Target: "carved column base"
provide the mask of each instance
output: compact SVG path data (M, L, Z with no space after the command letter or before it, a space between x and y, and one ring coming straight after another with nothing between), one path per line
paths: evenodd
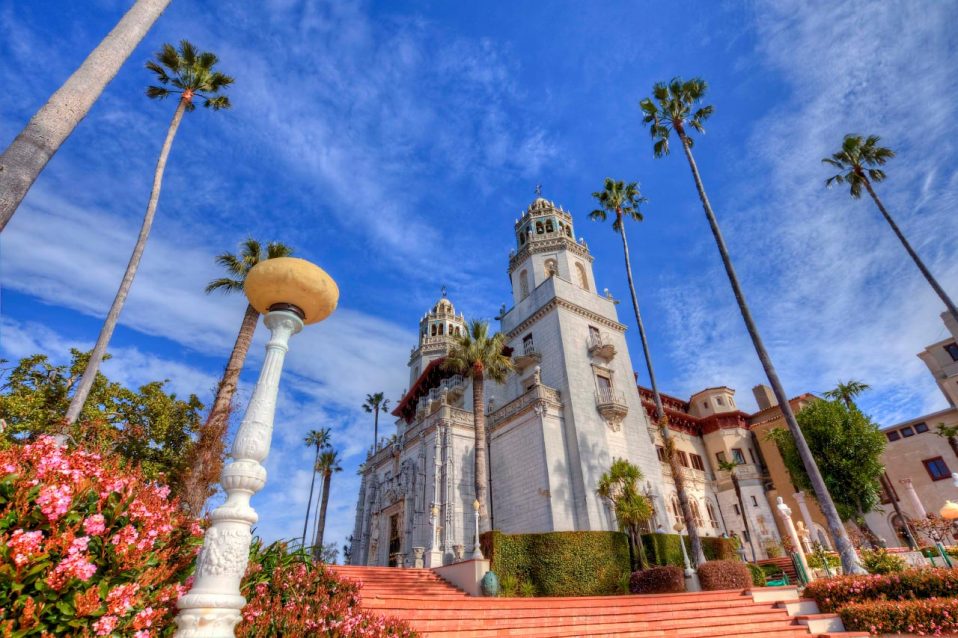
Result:
M432 568L439 567L443 566L443 552L438 549L432 549L426 553L426 567Z
M245 602L244 597L237 597L239 602L226 607L212 607L198 608L195 601L188 602L190 609L184 609L179 605L181 609L175 619L177 630L175 635L179 638L234 638L236 625L242 620L240 610ZM199 595L194 598L215 598L212 596L205 596ZM218 600L210 600L211 603L224 602L215 597Z

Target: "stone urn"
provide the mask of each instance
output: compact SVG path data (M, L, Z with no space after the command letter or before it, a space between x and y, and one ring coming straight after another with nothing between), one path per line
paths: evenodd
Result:
M465 546L461 544L457 544L453 546L454 559L456 562L464 560L464 554Z
M413 547L414 561L414 568L424 568L424 561L425 547Z
M487 571L481 580L480 585L483 596L490 597L498 596L500 591L499 581L495 573L491 571Z

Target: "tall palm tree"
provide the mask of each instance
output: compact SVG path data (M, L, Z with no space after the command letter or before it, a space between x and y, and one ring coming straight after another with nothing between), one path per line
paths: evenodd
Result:
M873 184L883 181L887 174L877 166L882 166L895 155L893 150L878 145L880 138L876 135L871 135L866 138L855 134L848 134L844 138L841 150L822 160L822 162L836 168L841 172L827 179L825 185L848 183L852 198L860 199L862 187L866 189L889 225L903 246L931 287L944 303L949 313L958 322L958 308L931 273L906 238L873 189Z
M214 402L190 455L189 469L183 483L182 498L189 511L197 516L211 494L222 469L225 440L233 399L241 372L259 320L259 312L247 304L237 337L218 386ZM216 263L224 268L229 276L213 280L204 288L207 294L219 291L229 294L242 291L246 276L253 267L262 261L291 255L294 251L284 244L277 242L268 242L264 251L260 242L248 237L242 244L239 254L223 253L215 258Z
M626 219L637 221L644 220L639 205L645 202L635 182L626 183L606 178L604 184L604 190L592 193L602 207L592 211L588 216L595 221L605 221L609 214L615 215L611 229L620 234L622 240L627 278L634 312L652 389L656 411L656 420L676 488L683 515L688 522L693 520L691 507L682 470L677 458L674 442L658 389L647 337L638 302L634 284L625 224ZM689 525L688 529L693 559L697 565L706 562L700 537L694 525Z
M652 98L643 98L640 103L644 123L649 124L654 143L653 151L656 158L669 154L670 133L674 131L679 138L691 170L695 185L746 327L788 427L793 437L832 535L839 549L845 573L865 573L824 483L822 476L800 429L786 394L747 304L721 231L705 190L692 152L693 142L689 129L704 133L703 122L714 112L711 105L699 106L707 89L706 81L698 78L687 81L676 78L668 83L658 83L654 86Z
M479 513L480 533L490 531L491 525L489 514L488 485L487 443L485 421L484 381L486 377L496 382L503 382L514 369L511 359L502 353L505 346L505 337L500 331L490 335L488 321L473 320L463 335L456 337L453 345L444 363L445 368L472 379L474 431L475 436L474 461L475 493L480 505Z
M328 449L319 455L319 459L316 466L323 477L323 483L318 526L313 551L314 557L322 556L325 526L327 509L330 491L331 477L334 472L339 472L343 469L340 464L341 460L337 451L332 449Z
M389 405L389 400L385 398L383 392L379 392L374 394L367 394L366 402L362 406L365 412L374 414L374 445L373 449L374 453L378 451L378 419L380 411L387 412Z
M155 74L162 86L148 86L146 93L150 99L161 99L175 93L180 96L156 165L152 189L139 235L119 288L104 323L88 363L67 411L66 422L71 425L77 419L88 395L140 263L155 215L167 160L173 141L185 112L195 110L195 98L201 98L205 107L219 110L231 107L228 97L220 94L234 79L213 69L219 59L212 52L198 52L192 44L183 39L178 50L168 43L156 54L157 60L148 62L146 67Z
M329 446L330 438L330 431L327 427L319 430L311 430L304 440L307 447L315 447L315 457L313 465L313 471L304 524L301 546L305 548L305 541L311 506L321 450Z
M608 471L601 476L598 483L597 494L608 501L612 505L618 524L628 535L634 559L633 568L644 569L648 566L639 526L652 516L652 508L647 498L639 492L638 484L644 476L638 467L624 459L616 458Z
M750 548L752 552L753 561L758 560L758 558L753 540L754 536L749 526L745 505L742 495L741 488L738 477L736 473L736 467L740 464L733 461L719 461L719 471L728 472L731 478L743 521Z
M850 380L846 382L839 381L834 389L823 393L826 398L833 400L842 400L848 409L857 408L854 402L855 398L870 388L870 385L856 380Z
M958 456L958 424L952 425L947 425L943 423L939 423L936 429L939 436L946 439L955 455Z
M40 173L97 100L102 92L169 4L171 0L137 0L117 24L87 57L80 66L34 115L15 139L0 157L0 233L4 229Z

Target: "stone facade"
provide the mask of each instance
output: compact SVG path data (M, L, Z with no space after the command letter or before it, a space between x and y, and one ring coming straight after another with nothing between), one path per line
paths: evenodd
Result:
M514 225L516 247L509 256L508 271L513 290L513 307L500 313L501 326L517 370L502 384L485 381L486 406L472 406L471 381L444 371L440 361L467 325L445 296L420 320L419 342L409 355L410 388L395 410L397 433L391 442L372 451L361 468L362 478L354 529L351 563L365 565L412 565L414 548L423 547L426 566L452 563L460 546L468 556L475 544L473 409L486 411L490 470L490 512L493 528L508 533L617 529L613 511L596 493L599 479L615 458L625 458L638 466L645 475L643 489L656 507L649 529L672 529L677 519L674 482L657 452L658 437L635 379L634 366L612 296L597 293L588 245L575 237L571 214L538 197ZM742 534L741 513L730 478L718 475L712 458L720 451L730 455L738 440L749 437L747 424L717 404L709 411L685 404L686 426L675 426L681 449L695 452L700 467L688 466L690 490L699 515L695 523L701 535ZM778 541L773 519L764 496L744 511L754 532ZM739 484L748 505L763 488L756 469L741 467ZM702 431L702 423L715 424L715 431ZM716 401L708 392L697 401ZM722 390L730 402L733 391Z

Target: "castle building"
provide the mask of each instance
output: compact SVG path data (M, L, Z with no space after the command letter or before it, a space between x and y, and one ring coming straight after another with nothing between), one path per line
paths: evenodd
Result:
M656 510L647 530L673 530L681 518L674 485L657 431L650 417L650 395L636 386L634 367L613 298L597 292L590 251L584 240L576 240L571 214L543 198L537 198L514 225L516 246L509 256L508 268L514 304L498 318L516 369L503 384L485 381L486 406L473 406L470 380L443 369L443 359L467 325L445 294L421 319L418 340L409 357L410 387L395 409L397 434L386 446L375 445L361 468L361 481L349 562L361 565L442 565L472 552L475 545L473 410L484 410L487 426L492 528L508 533L618 529L613 511L597 493L598 481L615 458L624 458L641 468L644 490ZM733 389L713 387L685 401L664 396L676 435L680 462L691 495L694 526L702 536L738 535L749 542L748 557L765 557L764 545L779 538L763 485L763 469L751 437L747 416L735 407ZM736 476L741 499L729 474L718 470L721 460L737 461Z

